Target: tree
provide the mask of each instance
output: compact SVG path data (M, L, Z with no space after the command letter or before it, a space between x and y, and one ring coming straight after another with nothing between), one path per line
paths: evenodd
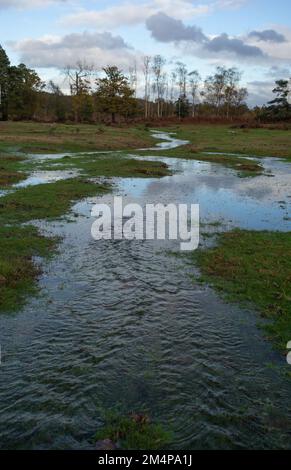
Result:
M143 67L145 86L144 94L145 112L145 119L147 119L149 114L149 109L150 89L150 75L151 57L149 56L145 56L143 60Z
M48 85L48 89L51 94L53 98L54 104L54 108L55 116L57 121L64 121L66 117L66 111L64 101L64 95L59 86L56 84L51 80L50 80Z
M217 67L216 72L214 75L207 77L204 84L204 90L203 95L205 98L207 103L211 105L216 108L217 115L219 115L223 103L224 93L226 85L227 79L227 69L224 67Z
M28 68L23 64L16 66L10 66L8 74L9 79L8 82L8 108L9 116L15 119L32 119L36 110L39 96L39 93L45 86L38 75L34 70Z
M99 111L111 114L112 123L115 123L117 114L127 117L136 111L136 100L134 97L134 90L130 87L128 79L125 76L116 66L108 66L103 69L105 77L97 79L97 92L96 90L97 107Z
M8 96L9 76L9 72L10 62L8 56L0 44L0 120L8 120Z
M286 80L276 80L276 86L273 90L273 92L277 97L268 103L269 107L267 108L267 112L269 115L277 120L286 120L291 119L291 105L289 101L290 91L291 93L290 86L290 82Z
M181 62L177 62L177 66L176 71L178 79L179 91L179 96L186 96L187 94L187 74L188 76L187 68L185 64Z
M87 120L82 115L82 111L86 107L86 103L88 103L88 96L91 90L91 80L93 68L94 67L89 65L84 62L78 61L74 67L68 65L64 72L65 75L69 81L71 94L72 98L72 102L75 124L83 120Z
M134 95L136 99L137 91L138 80L137 69L137 64L135 59L133 66L130 66L129 69L129 82L130 86L134 91Z
M175 113L179 118L184 118L189 116L189 102L186 96L182 95L178 98L178 99L175 105L176 109Z
M163 96L165 89L165 76L163 72L163 68L166 62L164 58L160 55L157 55L153 57L152 69L154 77L153 90L156 95L157 99L156 98L157 104L157 114L158 118L160 117L161 113L161 100Z
M216 72L213 76L210 76L205 80L204 87L202 94L205 98L206 104L215 109L217 116L224 114L228 119L232 113L235 114L240 106L241 107L247 96L247 92L245 88L240 88L239 85L241 78L241 73L235 68L217 67Z
M192 117L195 117L196 104L199 86L199 85L201 78L199 73L196 69L188 74L190 78L190 86L192 101Z

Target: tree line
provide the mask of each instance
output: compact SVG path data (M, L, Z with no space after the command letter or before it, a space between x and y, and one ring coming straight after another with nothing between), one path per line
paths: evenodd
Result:
M166 61L161 55L145 56L143 60L142 73L138 73L136 64L129 68L128 73L124 73L115 66L106 66L99 75L93 67L82 61L65 68L62 75L70 93L65 94L59 85L51 81L44 83L35 70L29 68L24 64L12 66L4 49L0 45L0 120L26 120L33 119L43 121L65 122L72 121L76 123L109 121L116 122L117 118L127 120L137 118L149 120L175 117L181 119L188 117L200 119L214 118L218 120L233 120L254 118L269 121L275 120L282 121L291 120L290 82L286 80L277 81L274 91L276 98L263 107L250 110L246 103L248 92L246 88L241 86L242 73L236 68L220 66L210 75L203 80L198 70L188 70L187 65L178 61L170 72Z

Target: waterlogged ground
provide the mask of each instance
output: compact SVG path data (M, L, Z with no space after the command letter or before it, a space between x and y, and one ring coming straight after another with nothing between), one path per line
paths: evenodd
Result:
M169 255L169 251L179 249L177 242L121 241L94 241L91 236L91 208L96 201L112 203L112 194L99 198L90 198L75 205L70 219L39 224L45 233L63 236L58 255L44 267L44 272L40 280L41 292L39 298L32 298L19 313L0 316L0 339L2 351L2 362L0 368L0 448L94 449L94 435L103 422L104 414L113 409L123 414L144 411L173 432L172 449L259 449L291 448L290 423L291 382L285 377L289 370L285 358L273 350L256 325L259 319L256 313L225 303L209 288L193 281L196 271L188 259ZM263 159L264 175L253 178L239 178L236 172L220 165L192 160L164 158L174 171L174 175L158 179L116 179L115 195L123 195L126 201L145 203L157 202L200 203L202 232L214 230L213 223L220 221L222 230L237 227L291 231L291 181L290 164L276 159ZM182 144L168 137L164 148Z

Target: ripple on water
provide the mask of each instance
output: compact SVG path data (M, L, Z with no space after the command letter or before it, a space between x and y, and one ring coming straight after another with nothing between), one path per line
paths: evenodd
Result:
M50 233L64 236L58 255L47 264L40 280L42 294L32 299L18 315L1 315L0 339L2 348L0 395L0 448L42 448L81 449L93 447L92 438L101 422L104 411L119 406L124 412L145 410L175 432L171 448L181 449L214 448L290 448L290 398L291 386L280 372L284 367L284 358L273 351L256 326L256 314L225 303L208 287L193 283L194 268L179 257L169 256L164 248L177 248L173 241L164 246L155 242L104 241L94 242L90 234L92 221L88 216L94 198L76 205L73 211L81 215L72 223L58 222L41 224L42 228ZM158 201L202 202L202 217L217 218L217 209L226 222L233 217L236 223L260 228L266 216L269 226L277 222L282 213L276 201L284 195L284 190L276 187L279 181L279 170L268 187L263 176L252 180L239 180L232 171L208 163L177 161L171 164L180 166L180 174L158 180L148 180L130 179L120 181L117 192L127 194L127 200L138 199L144 203ZM226 198L230 198L239 214L234 213ZM245 216L253 206L254 216ZM282 185L287 192L288 177ZM108 194L101 200L110 201ZM248 208L244 213L243 200Z

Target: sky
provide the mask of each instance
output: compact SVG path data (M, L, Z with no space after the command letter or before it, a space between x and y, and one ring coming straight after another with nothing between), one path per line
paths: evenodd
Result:
M168 61L167 67L169 71L174 68L177 61L184 61L190 70L198 70L203 79L214 72L216 66L221 65L238 67L242 73L242 84L249 89L249 105L264 104L271 98L275 80L283 78L288 80L291 75L291 4L290 0L109 0L0 0L0 43L6 50L13 64L23 62L28 66L36 69L43 80L52 79L64 87L62 72L68 65L73 66L78 60L85 61L100 70L107 65L116 64L126 73L136 62L141 77L144 55L162 54ZM140 91L142 86L140 77Z

